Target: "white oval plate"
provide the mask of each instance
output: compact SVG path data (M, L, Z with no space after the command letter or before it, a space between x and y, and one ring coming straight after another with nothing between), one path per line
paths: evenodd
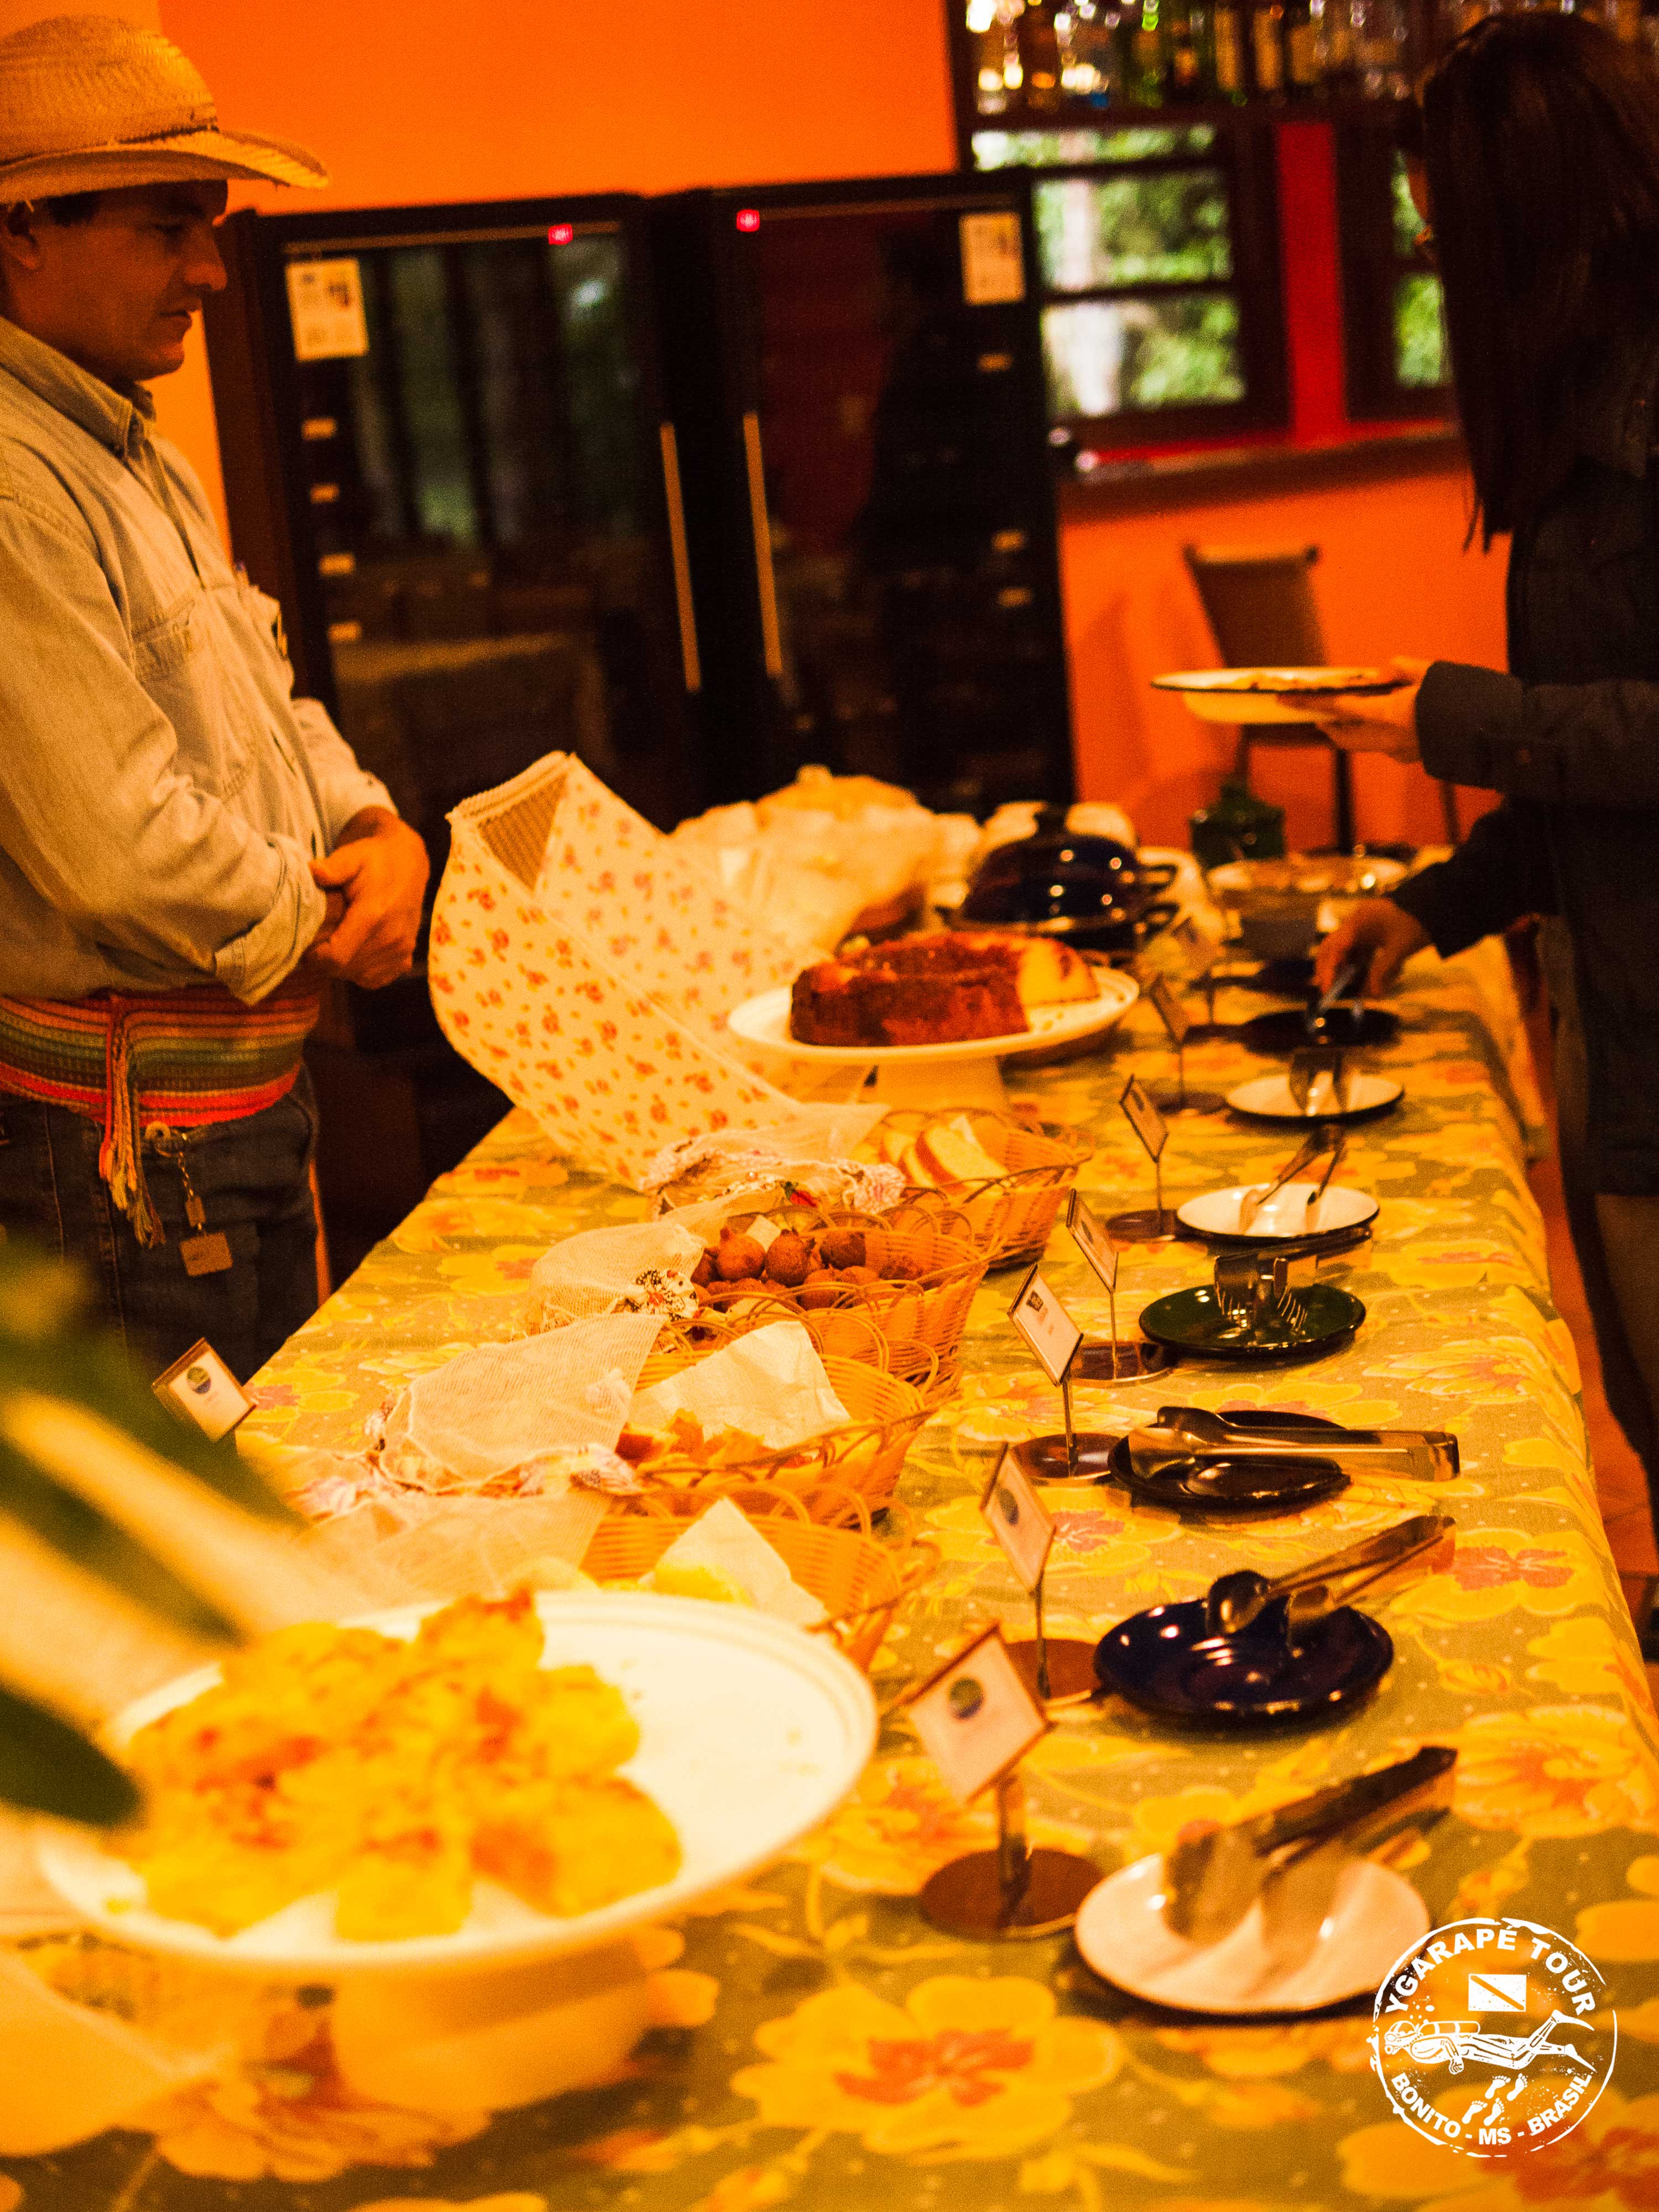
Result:
M877 1711L867 1679L830 1644L755 1611L681 1597L574 1592L539 1595L547 1666L588 1664L621 1691L641 1729L640 1751L619 1772L653 1798L678 1830L684 1859L675 1879L592 1912L563 1919L541 1914L496 1884L477 1881L470 1919L453 1934L370 1943L336 1936L331 1893L307 1898L230 1937L147 1910L143 1881L132 1868L100 1849L90 1832L42 1824L37 1831L37 1855L45 1876L83 1919L125 1945L234 1968L324 1982L364 1972L472 1970L597 1948L638 1924L672 1917L698 1897L767 1863L828 1816L855 1784L875 1746ZM198 1695L220 1678L210 1667L156 1691L125 1711L108 1732L116 1750L144 1724ZM430 1606L374 1614L359 1624L409 1638Z
M1097 967L1093 970L1100 995L1089 1001L1071 1001L1031 1011L1030 1030L998 1036L905 1046L815 1046L797 1041L789 1035L791 987L783 985L744 1002L727 1014L728 1027L740 1038L800 1060L830 1064L889 1065L906 1061L981 1060L1062 1044L1115 1026L1140 995L1135 980L1121 970Z
M1290 1182L1262 1204L1247 1231L1240 1225L1240 1212L1246 1196L1262 1188L1262 1183L1214 1190L1188 1200L1177 1209L1179 1220L1201 1235L1268 1240L1322 1235L1356 1228L1376 1218L1380 1203L1370 1194L1346 1187L1329 1186L1310 1211L1308 1204L1318 1185L1314 1180Z
M1153 678L1153 687L1180 694L1193 714L1201 720L1235 725L1249 723L1303 723L1316 720L1319 702L1346 691L1380 696L1400 688L1408 680L1389 669L1355 667L1255 667L1181 672ZM1298 693L1298 703L1282 702L1276 686L1288 683Z
M1356 859L1338 858L1328 861L1310 856L1282 887L1260 882L1255 863L1223 863L1207 873L1212 890L1237 902L1257 898L1264 902L1306 896L1322 901L1380 895L1395 886L1407 873L1404 864L1389 857L1368 855ZM1282 864L1268 864L1277 870Z
M1404 1086L1395 1080L1356 1071L1348 1080L1346 1109L1339 1110L1331 1101L1328 1084L1317 1079L1306 1107L1298 1105L1291 1090L1288 1076L1283 1071L1249 1080L1225 1095L1227 1106L1243 1115L1274 1121L1343 1121L1355 1120L1391 1106L1404 1096Z
M1096 1974L1139 1998L1170 2008L1231 2015L1312 2010L1375 1990L1395 1959L1428 1932L1431 1919L1420 1895L1401 1877L1363 1858L1347 1858L1335 1878L1334 1893L1313 1874L1301 1896L1291 1895L1268 1923L1259 1899L1225 1938L1206 1947L1176 1936L1164 1923L1164 1859L1155 1853L1109 1877L1091 1892L1079 1910L1073 1932L1078 1951Z

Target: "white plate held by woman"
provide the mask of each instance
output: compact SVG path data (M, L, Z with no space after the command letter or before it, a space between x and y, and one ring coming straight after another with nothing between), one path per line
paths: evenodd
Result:
M1371 1195L1346 1187L1330 1186L1315 1200L1318 1183L1310 1180L1291 1182L1263 1201L1247 1230L1241 1224L1241 1210L1247 1197L1264 1188L1262 1182L1215 1190L1188 1200L1178 1208L1178 1220L1199 1235L1266 1242L1336 1233L1361 1226L1376 1218L1380 1203Z
M1319 703L1341 693L1382 695L1401 688L1409 680L1392 669L1355 666L1257 666L1175 672L1152 678L1153 687L1178 693L1198 719L1237 726L1248 723L1304 723L1316 720Z
M1395 1960L1429 1930L1429 1914L1419 1893L1399 1876L1366 1859L1327 1851L1317 1853L1253 1903L1237 1925L1218 1942L1203 1946L1176 1934L1164 1922L1164 1861L1159 1854L1148 1856L1105 1880L1086 1898L1078 1914L1073 1937L1081 1957L1102 1978L1145 2001L1176 2008L1232 2015L1316 2009L1376 1989Z

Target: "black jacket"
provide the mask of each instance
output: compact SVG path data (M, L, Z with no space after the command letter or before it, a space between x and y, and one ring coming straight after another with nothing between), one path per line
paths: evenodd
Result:
M1510 673L1437 662L1419 694L1418 727L1423 763L1432 775L1504 794L1452 859L1404 884L1394 896L1447 955L1529 913L1560 914L1572 935L1589 1064L1590 1167L1595 1189L1626 1194L1659 1195L1659 324L1629 342L1588 388L1562 427L1545 500L1511 544L1507 592Z

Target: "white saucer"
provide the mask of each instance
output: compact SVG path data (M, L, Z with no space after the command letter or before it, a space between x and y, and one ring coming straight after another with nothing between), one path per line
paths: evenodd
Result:
M1081 1957L1099 1977L1142 2000L1179 2009L1231 2015L1315 2010L1376 1989L1395 1959L1428 1932L1430 1916L1419 1893L1401 1877L1363 1858L1322 1852L1285 1880L1267 1917L1260 1899L1226 1938L1208 1947L1194 1943L1170 1931L1163 1919L1164 1859L1154 1854L1106 1879L1088 1895L1077 1916L1073 1937Z
M1404 1086L1395 1080L1356 1070L1350 1075L1346 1085L1347 1103L1345 1109L1335 1106L1329 1074L1322 1071L1314 1078L1307 1104L1299 1106L1292 1092L1287 1074L1283 1071L1249 1080L1226 1094L1226 1103L1234 1111L1259 1120L1301 1123L1314 1121L1334 1122L1353 1121L1388 1109L1404 1096Z
M1133 977L1118 969L1096 967L1097 998L1032 1009L1029 1030L1001 1036L907 1046L816 1046L799 1042L790 1036L791 986L781 986L745 1001L726 1015L728 1027L742 1041L815 1068L875 1069L877 1096L896 1104L1000 1105L1006 1103L997 1062L1003 1056L1048 1049L1109 1030L1121 1021L1140 994Z
M1241 1225L1240 1216L1244 1199L1261 1183L1218 1189L1188 1200L1176 1210L1181 1223L1204 1236L1266 1241L1331 1234L1357 1228L1374 1219L1380 1210L1376 1198L1355 1189L1332 1184L1310 1208L1309 1203L1318 1186L1312 1179L1290 1183L1263 1202L1247 1230Z

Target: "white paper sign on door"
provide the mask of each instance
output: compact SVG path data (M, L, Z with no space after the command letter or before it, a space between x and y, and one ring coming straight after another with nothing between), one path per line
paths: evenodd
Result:
M359 262L354 256L290 263L285 270L295 358L301 361L361 356L369 350Z
M964 301L971 306L1019 302L1025 297L1025 280L1020 223L1018 212L1012 210L988 210L962 215L959 224Z

